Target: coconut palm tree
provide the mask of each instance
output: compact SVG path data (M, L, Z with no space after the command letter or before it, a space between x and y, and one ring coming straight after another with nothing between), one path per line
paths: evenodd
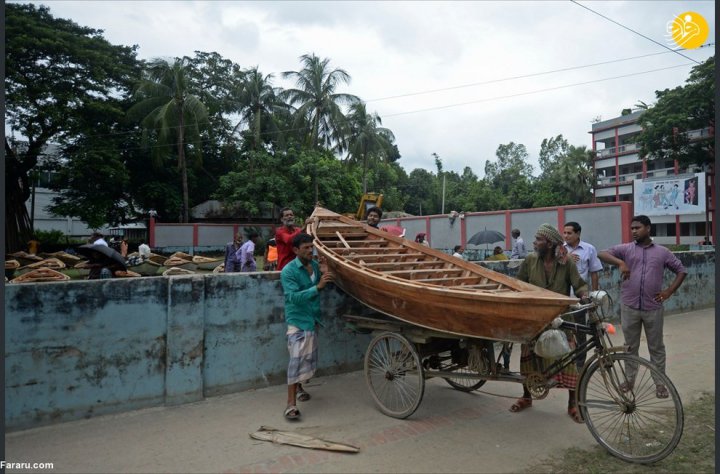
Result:
M183 205L181 217L182 222L189 222L189 197L186 154L199 161L201 157L200 136L200 129L207 123L208 115L207 109L197 97L189 93L185 72L186 60L177 59L172 62L164 59L154 59L149 62L143 74L143 78L138 84L133 96L137 103L128 111L129 117L142 117L143 138L146 145L151 135L154 139L155 144L151 155L156 166L166 159L174 146L177 154L177 164L181 174Z
M278 133L278 128L274 117L288 111L288 105L279 98L277 89L272 86L272 74L263 76L256 66L243 72L243 76L235 102L235 109L240 115L240 120L232 132L235 132L243 124L247 125L252 139L251 149L257 151L262 143L261 135L265 131Z
M362 177L363 193L367 193L367 170L370 159L387 157L395 137L389 129L382 127L382 120L376 113L368 114L364 103L358 102L351 106L347 118L349 129L347 139L348 159L362 164L363 170Z
M298 88L284 90L280 96L296 108L295 123L296 127L309 123L309 131L307 137L309 144L313 149L322 146L331 149L333 144L340 145L343 141L343 135L347 125L341 106L357 103L361 100L354 95L337 92L338 86L343 83L348 84L352 78L347 72L338 68L330 70L328 58L321 59L313 54L306 54L300 57L303 68L299 71L289 71L282 73L284 78L294 79Z

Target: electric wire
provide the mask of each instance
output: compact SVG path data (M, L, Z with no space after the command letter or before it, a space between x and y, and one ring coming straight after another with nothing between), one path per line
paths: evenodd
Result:
M581 4L575 0L570 0L570 2L575 4L617 25L654 43L670 51L696 63L697 64L701 64L701 63L681 53L677 50L675 50L641 33L618 22L590 8L586 6Z

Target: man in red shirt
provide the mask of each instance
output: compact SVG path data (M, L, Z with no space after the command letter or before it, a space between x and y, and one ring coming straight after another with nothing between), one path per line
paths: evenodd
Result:
M281 271L285 265L292 261L295 257L292 246L292 241L295 235L301 232L301 228L295 225L295 218L292 209L286 207L281 210L281 219L282 225L276 229L275 239L277 248L278 259L277 264L277 271Z

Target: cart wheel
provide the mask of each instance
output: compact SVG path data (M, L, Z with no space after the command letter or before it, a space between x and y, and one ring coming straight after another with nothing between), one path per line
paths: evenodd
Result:
M487 380L479 377L467 378L462 378L444 377L444 380L454 389L465 392L471 392L478 389L484 385ZM466 366L458 367L452 361L452 357L450 352L446 352L438 355L445 361L440 368L441 370L450 371L460 374L467 374L478 375L478 373L470 369ZM485 366L489 366L487 359L484 361Z
M380 409L386 415L401 419L407 418L414 413L420 404L424 393L424 376L418 353L413 344L403 336L395 333L384 332L378 335L372 340L366 352L364 366L365 377L372 396Z
M580 412L594 438L613 455L628 462L643 463L654 463L668 456L678 444L682 435L684 421L682 404L676 389L668 377L645 359L626 353L616 353L594 361L588 368L578 385L578 404ZM627 381L626 373L628 365L637 365L637 374L630 390L622 391ZM663 384L670 395L666 398L656 398L656 384Z
M454 378L448 377L443 379L452 387L457 390L465 392L471 392L478 389L484 385L486 381L485 379L475 378ZM477 374L477 373L467 368L461 368L453 371L460 374Z

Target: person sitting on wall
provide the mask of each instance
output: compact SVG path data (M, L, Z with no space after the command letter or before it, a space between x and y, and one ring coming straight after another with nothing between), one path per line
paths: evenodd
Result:
M505 254L501 246L496 246L493 251L493 255L490 256L485 259L488 261L498 261L509 260L507 256Z

